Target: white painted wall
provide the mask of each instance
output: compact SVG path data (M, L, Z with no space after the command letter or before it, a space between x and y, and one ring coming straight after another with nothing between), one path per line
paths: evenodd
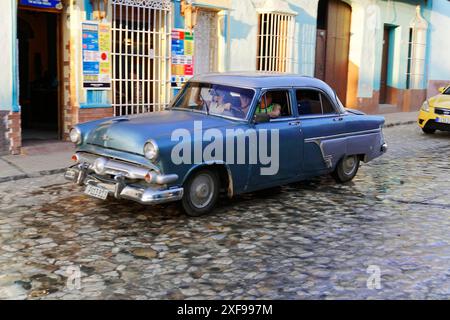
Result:
M11 110L13 103L13 81L15 70L12 47L13 39L13 26L15 22L15 13L13 10L13 2L15 6L15 0L2 0L0 3L0 16L1 14L0 23L0 64L1 68L0 77L0 110Z
M258 18L257 9L264 5L265 0L233 0L230 23L230 71L251 71L256 70L257 42L257 31ZM314 72L317 8L318 0L284 0L291 11L298 12L295 17L294 40L293 57L294 55L294 65L293 72L311 76L315 75Z

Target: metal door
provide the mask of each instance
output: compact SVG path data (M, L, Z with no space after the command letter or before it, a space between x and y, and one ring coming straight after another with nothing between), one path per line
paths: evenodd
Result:
M149 112L162 110L168 105L170 97L170 56L171 0L112 0L112 36L113 40L112 53L113 80L112 103L116 116Z

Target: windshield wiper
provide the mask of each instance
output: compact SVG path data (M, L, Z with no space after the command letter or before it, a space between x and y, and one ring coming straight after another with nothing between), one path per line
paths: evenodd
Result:
M209 108L208 104L202 96L201 91L199 94L200 99L201 99L203 104L205 104L207 111L207 115L209 115Z

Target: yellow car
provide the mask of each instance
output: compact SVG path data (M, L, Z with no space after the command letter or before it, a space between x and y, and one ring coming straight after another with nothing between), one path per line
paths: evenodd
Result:
M433 134L437 130L446 131L450 131L450 85L448 86L439 88L439 94L425 101L421 107L418 119L418 124L422 129L424 133L429 134Z

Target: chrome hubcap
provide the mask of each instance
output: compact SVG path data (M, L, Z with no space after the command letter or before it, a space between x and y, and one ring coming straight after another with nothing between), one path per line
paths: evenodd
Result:
M350 157L346 157L343 162L343 170L346 175L352 175L356 169L357 164L357 160L356 156L348 156Z
M213 197L214 193L214 184L213 180L209 175L205 174L201 174L195 178L191 185L190 192L190 199L193 205L197 208L203 208L209 205Z

